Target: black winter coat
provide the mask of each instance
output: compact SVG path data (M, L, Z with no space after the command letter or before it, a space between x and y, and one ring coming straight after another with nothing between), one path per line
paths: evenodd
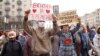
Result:
M23 54L21 46L19 42L15 41L9 41L6 43L5 44L3 48L3 52L2 50L1 56L23 56Z

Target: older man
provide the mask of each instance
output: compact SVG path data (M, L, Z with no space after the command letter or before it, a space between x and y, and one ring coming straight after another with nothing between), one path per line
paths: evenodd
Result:
M25 12L24 23L23 21L24 30L32 36L32 47L33 55L36 56L50 56L50 54L49 54L52 48L50 47L52 47L51 42L51 38L50 37L54 35L56 33L57 29L57 27L56 20L53 20L53 24L54 28L52 30L48 30L44 29L44 21L38 21L38 28L36 29L30 28L28 25L28 16L30 12L29 10Z

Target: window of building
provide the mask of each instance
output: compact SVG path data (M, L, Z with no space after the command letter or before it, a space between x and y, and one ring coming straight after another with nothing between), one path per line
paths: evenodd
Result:
M0 15L2 15L2 12L0 10Z
M12 5L12 8L15 8L15 5Z
M18 8L17 11L19 11L19 12L23 10L20 8Z
M10 11L10 7L6 7L5 10L6 11Z
M8 18L11 17L7 14L8 15L4 15Z
M5 5L10 5L10 3L11 2L7 1L6 0Z
M18 16L20 16L22 12L19 12L18 10Z
M23 2L19 0L18 2L17 0L17 5L21 5L22 3Z
M3 0L0 0L1 3Z
M26 6L26 4L23 5Z

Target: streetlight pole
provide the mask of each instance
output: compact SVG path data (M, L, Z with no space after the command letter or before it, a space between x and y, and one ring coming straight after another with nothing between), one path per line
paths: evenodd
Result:
M8 18L4 17L4 32L6 29L6 25L7 19Z

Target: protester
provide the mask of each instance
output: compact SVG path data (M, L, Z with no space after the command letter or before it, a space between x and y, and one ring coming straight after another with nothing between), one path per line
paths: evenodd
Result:
M77 55L78 56L80 56L82 46L80 34L79 36L79 30L74 34L75 42L75 48Z
M90 27L87 25L87 29L89 37L93 44L93 39L96 33L95 27L88 28Z
M100 56L100 27L98 27L96 33L96 34L93 40L94 46L96 49L97 54L95 55Z
M1 56L23 56L22 48L21 47L20 43L16 41L16 36L17 36L15 31L12 31L12 30L8 32L7 36L9 39L9 41L8 42L4 44L2 54L1 52Z
M4 36L2 36L4 35L0 36L0 53L1 55L2 48L4 44Z
M0 54L1 54L4 44L8 41L7 37L5 33L3 33L0 37Z
M38 28L36 29L34 29L28 26L28 16L30 12L31 11L26 11L25 14L24 20L23 24L24 28L25 31L32 36L32 46L33 56L50 56L50 51L52 50L51 46L52 47L51 43L51 39L50 36L53 36L56 32L57 28L56 21L54 18L53 23L54 28L52 30L48 30L44 29L44 21L38 21Z
M18 32L18 37L16 38L17 40L21 45L22 49L24 49L25 43L26 42L25 37L23 34L23 32L19 33Z
M88 35L86 26L84 24L82 25L81 26L79 34L81 38L82 45L81 50L81 56L88 56L89 54L88 55L89 47L90 46L95 50L91 41L90 40L89 36Z
M23 31L22 35L25 39L25 41L23 47L24 56L33 56L32 53L31 47L32 47L31 43L32 39L32 35L31 37L26 31Z
M80 19L79 22L76 27L72 30L69 30L69 25L68 24L64 25L61 26L61 31L60 31L57 33L59 37L60 46L59 49L59 56L77 56L75 49L74 43L75 43L74 39L75 40L73 36L74 33L79 30L80 26Z

